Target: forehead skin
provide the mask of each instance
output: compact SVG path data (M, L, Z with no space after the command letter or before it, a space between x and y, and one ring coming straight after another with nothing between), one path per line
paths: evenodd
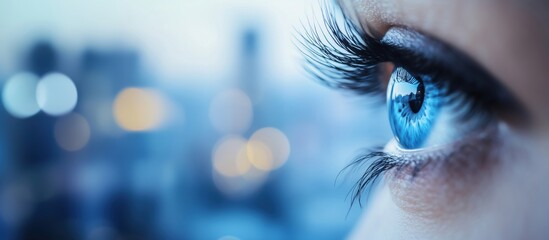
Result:
M514 0L450 0L446 1L434 0L340 0L339 2L348 18L368 33L380 38L393 25L407 26L431 35L453 46L469 55L501 81L525 106L532 117L534 127L546 129L549 125L549 63L549 1L539 0L522 1Z

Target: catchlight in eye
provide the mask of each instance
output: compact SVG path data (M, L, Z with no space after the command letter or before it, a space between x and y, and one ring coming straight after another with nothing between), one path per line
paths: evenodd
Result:
M429 135L435 122L439 107L438 90L435 85L426 79L420 79L413 76L404 69L399 66L392 74L389 84L387 96L387 102L389 110L389 118L392 129L396 139L403 148L410 149L414 149L422 147Z

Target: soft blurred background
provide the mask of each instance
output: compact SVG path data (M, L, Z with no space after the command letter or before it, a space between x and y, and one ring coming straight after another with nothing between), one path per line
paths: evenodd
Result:
M0 134L0 239L218 239L222 240L273 239L342 239L349 233L363 209L355 206L349 210L349 199L345 199L356 175L343 175L336 183L336 176L361 149L384 142L391 136L384 112L362 97L351 96L320 85L304 73L300 53L292 42L295 31L307 19L322 19L311 11L319 2L315 0L154 0L93 0L0 0L0 79L1 85Z

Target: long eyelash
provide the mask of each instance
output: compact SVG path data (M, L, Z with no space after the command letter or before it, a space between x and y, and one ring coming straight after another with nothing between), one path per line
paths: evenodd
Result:
M379 70L377 64L384 61L384 57L383 48L379 40L361 35L355 28L346 18L338 20L336 13L341 13L340 9L333 9L338 6L328 5L325 2L322 8L322 14L324 26L315 25L309 20L307 26L302 27L307 31L298 32L298 47L304 56L306 61L305 70L316 79L328 86L342 89L351 90L356 93L362 94L381 93L382 91L381 86L378 81Z
M370 192L373 187L378 181L380 177L390 170L395 169L400 170L406 167L412 166L411 177L413 178L423 167L427 165L429 161L412 161L390 154L377 150L369 150L368 153L359 156L343 169L340 172L340 174L350 169L356 169L361 167L368 163L369 163L368 167L356 183L352 187L347 197L351 196L351 200L350 209L357 201L360 207L362 207L362 199L364 192L367 199Z
M368 189L368 194L365 196L369 196L371 188L384 173L396 167L400 161L394 156L381 151L371 151L364 155L359 156L343 169L341 170L340 174L347 170L351 168L355 169L367 163L371 163L359 179L354 185L351 189L347 197L351 196L351 202L350 207L352 208L355 202L358 202L360 207L362 207L362 197L364 192Z

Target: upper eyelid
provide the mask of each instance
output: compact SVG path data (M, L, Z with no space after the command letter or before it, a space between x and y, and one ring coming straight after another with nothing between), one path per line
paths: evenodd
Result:
M414 74L422 74L431 75L434 79L447 85L449 93L465 93L464 103L471 102L473 107L482 110L490 115L495 113L504 115L519 116L519 122L527 126L529 118L525 109L507 89L479 65L460 51L439 40L433 38L409 28L399 26L393 27L387 31L382 39L377 39L370 36L361 31L342 14L343 20L337 18L342 12L337 9L324 6L323 12L324 26L316 25L303 26L310 31L300 33L298 40L307 62L306 70L323 83L329 86L346 90L361 94L376 94L382 96L385 88L381 83L380 76L382 72L380 63L391 62L404 68ZM464 114L463 118L467 118L481 111L469 111L469 114Z
M391 52L391 57L390 62L407 64L408 70L417 70L421 71L421 69L434 66L449 71L454 71L454 74L470 75L470 73L478 75L486 81L495 81L495 79L491 76L480 66L460 51L439 40L434 39L407 27L394 27L389 29L380 42L386 48L385 52Z
M381 42L387 49L386 51L391 51L392 61L397 64L402 64L410 71L421 74L431 68L436 68L440 70L439 74L444 76L446 83L448 87L457 89L469 95L484 101L487 109L495 112L497 111L520 117L519 122L527 126L530 118L525 108L510 91L479 64L469 57L453 47L441 41L435 39L411 29L403 27L394 27L387 32Z

